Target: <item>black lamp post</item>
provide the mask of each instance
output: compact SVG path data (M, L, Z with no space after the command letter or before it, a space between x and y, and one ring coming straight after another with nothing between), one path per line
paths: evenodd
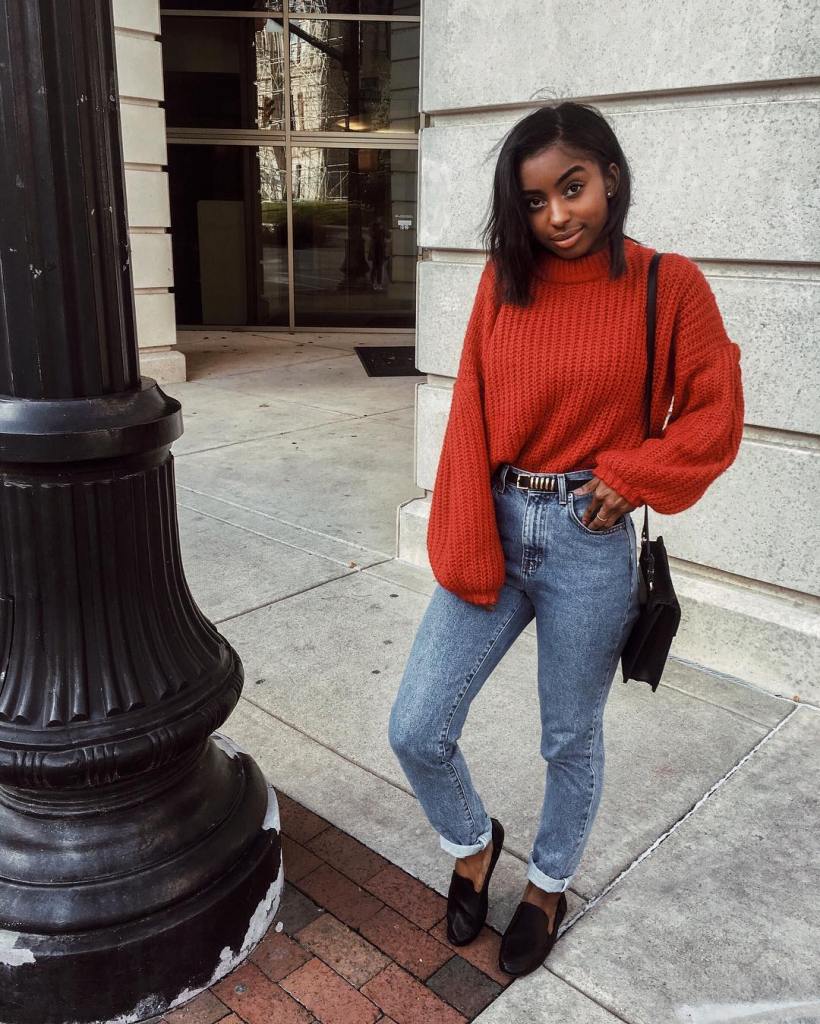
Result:
M0 0L0 606L0 1020L7 1024L141 1020L189 997L234 967L261 937L277 908L282 881L276 798L252 760L223 740L209 738L238 701L244 675L238 656L193 603L180 559L170 444L182 433L180 406L138 371L110 0Z

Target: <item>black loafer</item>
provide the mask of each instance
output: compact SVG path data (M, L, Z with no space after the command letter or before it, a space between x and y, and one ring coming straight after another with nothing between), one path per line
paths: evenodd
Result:
M477 937L486 919L488 907L488 890L491 877L503 846L504 838L504 830L499 821L491 818L493 850L482 888L477 893L471 881L453 871L447 899L447 938L450 943L457 946L466 945Z
M519 904L502 938L499 954L499 967L506 973L517 976L528 974L542 964L554 945L560 925L566 913L567 905L566 895L562 892L556 908L553 930L549 931L549 919L547 914L537 906L523 901Z

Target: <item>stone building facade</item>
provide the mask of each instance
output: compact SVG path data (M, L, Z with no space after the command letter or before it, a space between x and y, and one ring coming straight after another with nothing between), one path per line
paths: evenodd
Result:
M484 257L479 250L478 227L487 209L495 157L489 150L517 120L540 103L569 98L594 103L614 126L634 174L634 199L626 232L656 249L681 252L698 262L717 297L730 337L741 346L747 419L739 457L694 507L670 518L649 511L651 534L664 536L684 616L673 650L677 656L749 681L768 690L820 701L820 576L817 496L820 492L820 284L817 175L818 95L817 21L813 3L692 1L671 11L668 4L522 0L512 6L472 0L427 0L422 9L422 31L419 264L417 292L417 366L428 375L417 387L416 484L429 492L399 509L399 555L423 565L429 504L465 328ZM639 528L643 510L632 513Z

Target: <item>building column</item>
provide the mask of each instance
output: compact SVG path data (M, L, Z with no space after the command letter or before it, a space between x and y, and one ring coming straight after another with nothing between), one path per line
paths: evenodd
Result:
M165 113L159 104L164 98L160 29L159 0L114 0L115 50L119 87L129 231L132 251L137 333L142 372L155 378L161 385L186 381L186 362L184 353L177 348L173 284Z

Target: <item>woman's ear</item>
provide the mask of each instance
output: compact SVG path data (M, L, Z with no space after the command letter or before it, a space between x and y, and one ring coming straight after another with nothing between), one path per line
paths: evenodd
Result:
M604 178L607 193L614 197L619 185L620 175L620 171L616 163L610 163L608 171Z

